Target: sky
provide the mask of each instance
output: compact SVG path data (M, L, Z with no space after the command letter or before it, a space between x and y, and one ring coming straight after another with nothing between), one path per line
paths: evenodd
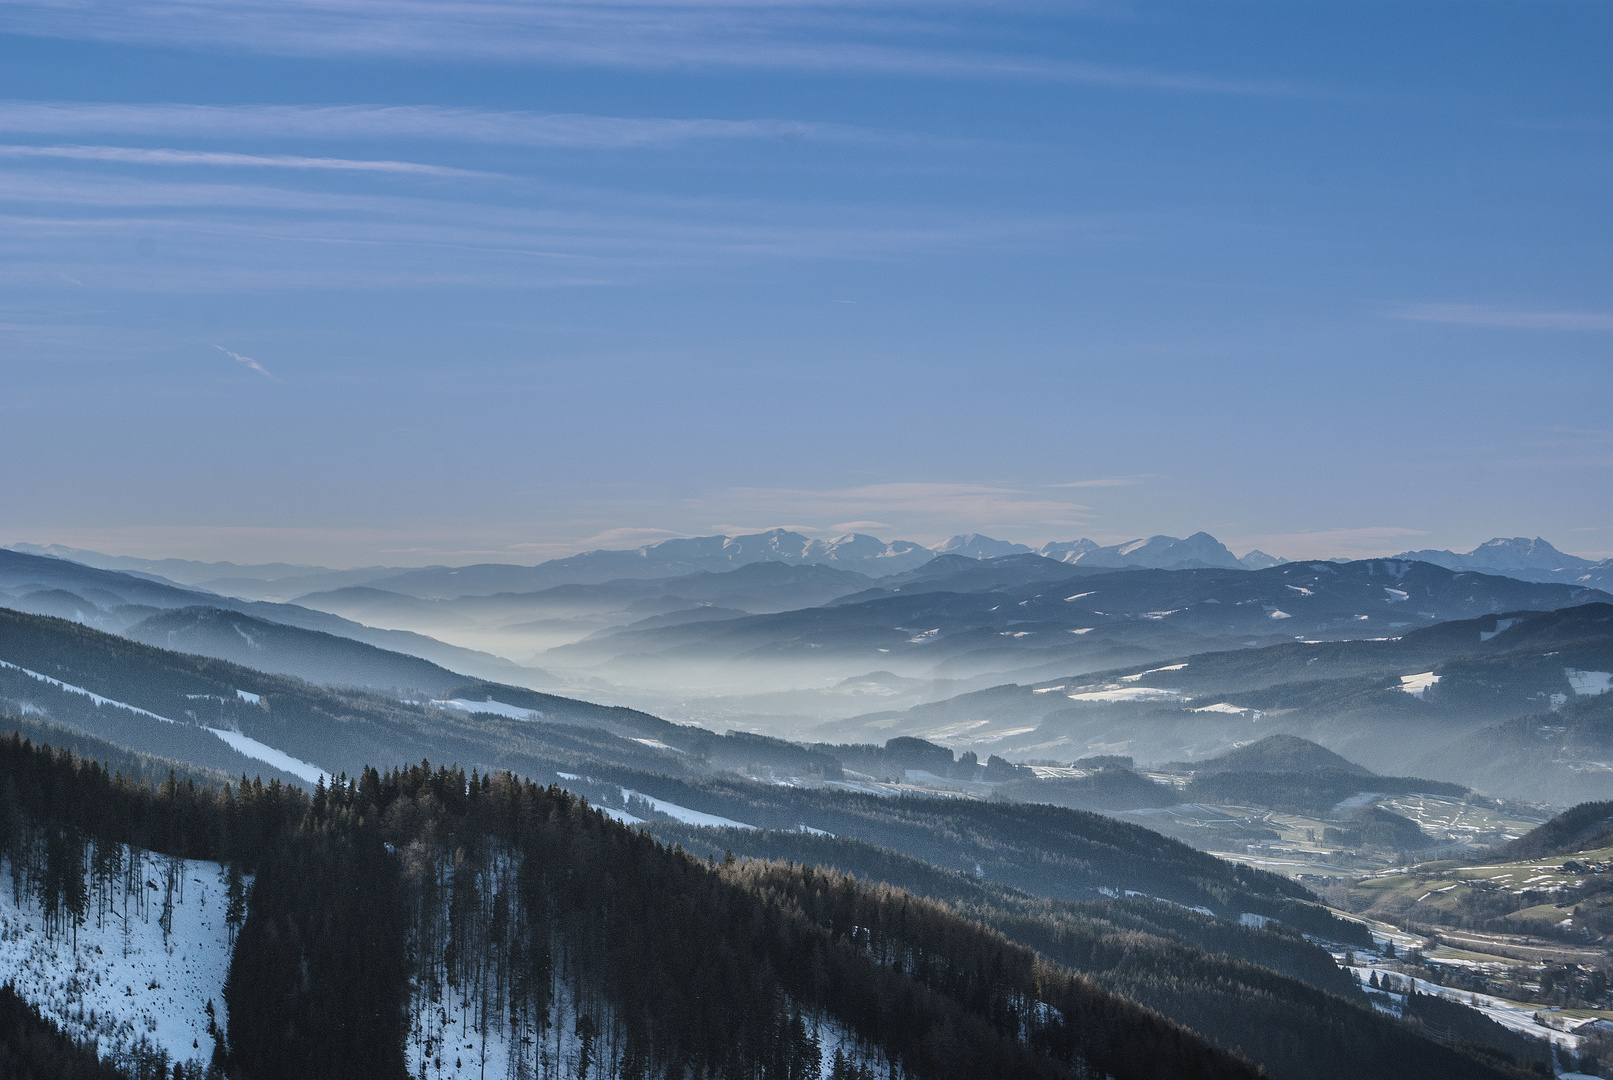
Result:
M1539 535L1579 555L1613 556L1613 6L1599 3L1371 2L1143 3L935 0L595 0L0 0L0 542L59 543L133 555L354 565L535 561L589 548L786 525L817 537L855 530L928 542L971 531L1023 542L1212 532L1232 546L1296 558L1470 547L1493 536Z

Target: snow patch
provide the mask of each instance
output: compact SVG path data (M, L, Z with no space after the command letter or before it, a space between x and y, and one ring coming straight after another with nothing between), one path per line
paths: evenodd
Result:
M1195 713L1217 713L1241 715L1251 711L1247 708L1237 706L1222 702L1189 710Z
M1187 663L1181 663L1147 670L1136 674L1123 676L1119 677L1121 682L1135 682L1147 675L1163 672L1174 671L1185 669L1188 665Z
M1511 619L1498 619L1494 630L1490 631L1480 631L1480 637L1481 642L1486 641L1505 631L1511 627L1523 621L1520 617Z
M1439 682L1442 677L1430 672L1400 676L1400 684L1396 689L1407 693L1419 698L1423 697L1428 689Z
M432 700L431 705L440 708L471 713L486 713L523 721L529 721L543 718L543 713L538 710L526 709L493 700L481 701L472 701L464 699L453 699L449 700Z
M1180 699L1182 695L1179 690L1148 687L1114 687L1090 692L1067 694L1068 698L1075 701L1106 702L1129 702Z
M702 827L722 827L746 829L754 829L758 827L749 824L694 810L638 792L622 788L624 800L635 797L641 798L657 811L666 815L681 823Z
M1587 696L1594 696L1606 693L1613 688L1613 673L1596 671L1584 671L1568 668L1565 673L1576 695Z
M328 786L331 781L330 775L317 767L258 741L240 732L213 728L207 728L216 736L244 756L263 762L313 784L323 781Z
M235 693L240 700L253 705L257 705L261 704L261 697L260 695L237 689Z

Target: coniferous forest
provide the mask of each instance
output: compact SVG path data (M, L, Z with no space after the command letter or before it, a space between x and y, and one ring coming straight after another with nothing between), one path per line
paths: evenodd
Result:
M82 867L125 843L170 856L224 862L252 880L226 983L228 1032L208 1071L241 1079L319 1074L398 1078L408 1075L404 1044L424 1013L471 1012L474 1029L514 1047L507 1068L515 1076L725 1077L886 1076L937 1077L1253 1077L1257 1067L1152 1012L939 905L842 875L793 865L699 859L614 822L560 789L426 765L343 781L313 792L255 782L217 788L176 781L153 787L14 737L0 744L0 833L16 887L32 889L66 927L86 913ZM438 1052L438 1045L418 1065L427 1075Z

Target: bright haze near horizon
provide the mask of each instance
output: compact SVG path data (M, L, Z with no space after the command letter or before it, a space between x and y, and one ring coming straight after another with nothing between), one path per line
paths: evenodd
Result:
M926 542L973 531L1020 542L1210 531L1231 546L1298 558L1470 547L1493 536L1539 535L1588 558L1613 555L1613 310L1611 9L1597 4L632 3L15 2L0 6L1 417L9 446L0 481L0 543L56 543L132 555L353 565L539 561L579 550L784 525L815 537L857 531Z

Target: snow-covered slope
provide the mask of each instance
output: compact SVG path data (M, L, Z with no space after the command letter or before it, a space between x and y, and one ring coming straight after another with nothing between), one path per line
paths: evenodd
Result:
M230 958L224 871L218 863L170 859L134 849L122 848L122 871L98 889L92 879L84 922L78 927L58 926L47 932L47 917L24 880L7 862L0 874L0 971L22 996L77 1041L96 1044L102 1056L127 1065L162 1057L166 1063L195 1062L198 1076L214 1054L207 1007L211 1002L220 1029L226 1022L223 989Z

